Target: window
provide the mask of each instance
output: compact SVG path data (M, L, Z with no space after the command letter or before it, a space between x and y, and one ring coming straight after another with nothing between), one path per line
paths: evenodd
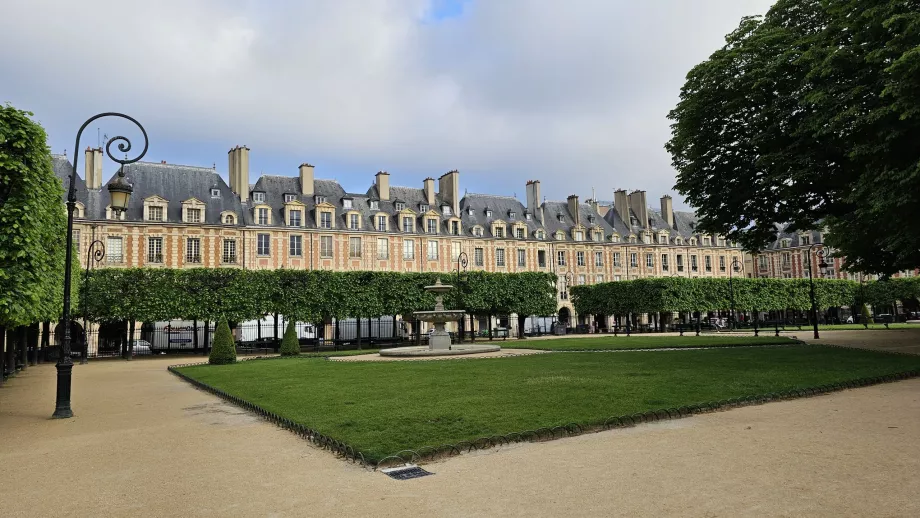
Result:
M560 241L565 239L565 233L560 230L555 233L555 239Z
M458 260L461 252L461 242L451 242L451 260L454 261Z
M491 219L493 214L491 210L486 210L486 217Z
M630 266L634 268L638 268L638 264L637 253L631 253L630 256Z
M106 259L109 264L117 264L123 262L123 241L121 237L108 237L106 243Z
M677 255L676 256L676 261L677 271L680 272L684 271L683 256L684 255L679 254Z
M353 200L348 198L343 198L342 203L343 201L343 208L346 209L351 209L353 206Z
M195 208L189 208L186 213L187 217L187 222L192 223L201 223L201 209Z
M698 271L698 267L697 256L695 255L691 255L691 270L694 271Z
M520 267L526 267L526 250L522 249L518 249L517 252L517 266Z
M496 248L496 267L505 267L505 248Z
M289 225L291 226L300 227L302 223L302 217L301 210L289 210Z
M719 247L725 247L726 242L725 238L721 237L720 236L717 240L717 243Z
M253 198L253 202L258 203L263 203L265 200L265 194L262 192L253 192L252 194Z
M405 203L401 202L396 202L395 204L395 208L398 212L399 211L405 210Z
M595 258L595 262L594 260L595 267L602 267L603 265L603 252L601 251L596 251L594 252Z
M525 237L525 229L519 227L515 229L515 237L518 239L524 239Z
M414 232L414 218L411 216L403 216L403 232Z
M565 251L557 251L557 265L560 266L565 266L566 264L566 256Z
M360 214L349 214L349 228L355 230L360 229Z
M484 265L484 255L483 248L474 248L474 265L480 267Z
M387 216L383 215L378 215L377 218L377 229L380 231L386 231L387 229Z
M710 272L712 271L712 265L711 256L706 256L704 257L705 271Z
M427 204L420 204L420 212L423 213L427 212L430 210L430 206Z
M403 258L406 260L410 260L414 259L415 254L414 249L414 240L410 239L406 239L403 243Z
M443 206L442 207L442 213L447 216L453 215L452 214L452 210L450 206L445 205Z
M540 230L539 229L536 233L536 236L538 240L541 240L545 239L545 235L544 231Z
M431 240L427 242L427 256L428 260L437 260L439 256L438 247L438 242Z
M710 246L711 244L711 237L708 236L704 236L702 240L704 246Z
M768 264L767 257L763 255L762 255L758 257L759 268L763 270L767 269L768 268Z
M513 220L516 219L516 213L512 211L510 212L509 213L509 219Z
M159 206L152 206L148 208L148 219L151 221L163 221L163 207Z
M613 266L618 268L622 266L621 260L621 256L620 252L614 252L613 255Z
M647 253L646 256L646 267L651 269L655 267L654 260L654 255L651 253Z
M474 227L473 231L473 235L476 237L482 237L483 233L483 231L482 227Z
M227 224L234 224L235 222L235 216L231 214L227 214L224 218L224 223Z
M189 237L191 238L187 238L186 247L186 254L185 261L189 263L201 263L201 245L200 238L193 238Z
M456 221L451 221L450 225L451 229L451 234L454 235L460 235L460 222L455 220Z
M791 264L791 258L789 253L787 252L786 252L782 254L782 263L781 263L783 268L789 268Z
M586 275L582 274L579 274L577 278L577 283L578 285L582 285L586 284Z
M269 209L265 208L259 208L257 211L257 219L259 225L267 225L269 222Z
M289 255L295 257L302 256L302 235L291 235L289 239Z
M584 251L577 251L576 254L576 262L577 266L586 266L585 255Z
M675 240L675 244L678 245L682 245L683 243L683 239L679 237L676 237Z
M222 258L222 263L231 264L236 263L236 241L233 239L223 239Z
M611 237L611 242L618 243L620 240L620 236L616 234L613 234Z
M650 244L651 242L651 235L647 233L643 235L643 243Z
M314 203L318 205L319 204L326 203L327 201L326 196L317 195L315 196L314 197Z
M73 246L76 252L79 254L80 242L80 230L78 229L73 229L72 232L72 238Z
M438 232L438 223L437 219L429 218L426 223L427 223L427 233L432 234L437 234Z
M389 240L386 238L377 238L377 259L388 259L389 257L388 246Z
M369 206L371 210L379 210L379 203L377 200L373 200L369 202Z
M577 241L584 241L584 232L582 231L576 231L574 234L574 240Z
M148 253L147 262L152 263L162 263L163 261L162 247L163 243L162 237L150 237L148 240Z
M602 274L598 274L596 275L595 276L595 283L603 283L604 281L604 275Z
M474 211L472 207L468 207L467 210L468 215L472 216L474 213Z
M538 265L541 269L546 267L546 251L544 250L538 250L537 255L538 261Z
M211 189L211 197L215 198L219 198L220 196L220 190L218 189Z
M257 255L264 256L270 255L270 234L257 234Z
M801 245L809 245L810 243L810 237L808 236L803 235L802 237L801 235Z
M333 258L333 236L320 236L320 256L323 258Z
M525 219L529 221L530 219L531 221L532 217L531 213L527 212L525 214Z
M320 228L331 228L332 216L332 212L325 211L320 213Z
M358 258L362 257L362 241L361 237L349 237L349 258Z
M498 226L494 227L494 234L496 238L505 238L504 234L505 228L501 226Z
M719 256L719 267L722 272L726 271L726 263L725 256Z
M786 248L790 246L791 241L788 239L782 239L781 242L781 246L782 248Z
M662 254L661 257L661 267L663 271L668 271L669 267L669 263L668 256L667 254Z
M564 222L564 215L560 213L561 214L557 214L557 218L558 222Z
M296 195L294 194L285 194L284 197L284 202L287 203L292 202L296 200Z
M603 232L597 231L596 231L592 233L593 237L593 241L598 242L604 241L603 240Z

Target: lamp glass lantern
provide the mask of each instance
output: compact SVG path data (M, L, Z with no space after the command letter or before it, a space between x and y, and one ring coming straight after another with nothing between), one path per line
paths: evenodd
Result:
M126 212L133 189L131 185L127 182L123 168L121 168L115 180L109 184L108 189L110 194L112 210L116 212Z

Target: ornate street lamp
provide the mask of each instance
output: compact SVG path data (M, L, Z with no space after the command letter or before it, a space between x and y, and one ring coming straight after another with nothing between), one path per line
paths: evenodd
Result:
M821 269L823 278L823 272L828 266L825 258L827 251L823 248L823 243L815 243L808 248L808 268L810 291L810 296L812 308L813 328L814 338L819 340L818 317L818 312L812 268L812 251L818 246L822 247L814 253L819 259L818 267Z
M464 309L462 306L462 286L468 281L468 256L466 252L461 251L457 258L457 265L455 272L457 275L457 295L458 309ZM463 343L465 332L465 321L466 317L464 315L459 322L459 334L460 342Z
M740 272L741 268L741 264L736 256L732 261L729 270L730 303L730 311L729 326L730 330L734 330L735 308L735 304L734 304L732 276L733 271Z
M71 358L70 313L71 297L71 265L73 258L73 222L76 203L76 185L78 157L79 153L75 151L68 193L67 204L68 219L67 224L62 321L64 329L61 350L56 366L57 372L56 405L52 418L69 418L73 416L70 402L73 362ZM132 146L130 140L123 136L117 136L108 140L105 147L106 154L114 161L121 164L117 179L109 186L112 210L117 214L126 210L132 189L125 179L123 166L140 160L146 153L149 145L146 131L138 121L130 116L114 112L105 112L89 118L80 128L76 137L74 151L80 150L80 140L83 132L88 125L97 119L110 116L123 118L132 122L141 130L144 138L144 147L139 155L132 159L117 159L112 154L111 146L118 141L118 150L123 153L130 151Z

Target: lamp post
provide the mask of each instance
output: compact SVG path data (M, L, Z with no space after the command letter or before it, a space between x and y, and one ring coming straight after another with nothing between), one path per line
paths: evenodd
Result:
M144 139L144 147L139 155L132 159L117 159L112 154L111 146L118 141L118 150L123 153L130 151L132 146L130 140L123 136L116 136L106 142L105 150L110 159L120 164L117 178L108 186L111 200L111 209L117 214L126 210L133 189L125 179L124 165L139 161L146 154L149 144L145 129L136 119L124 114L113 112L106 112L95 115L83 123L76 136L75 151L66 206L68 212L65 252L62 322L64 327L61 350L56 367L57 372L56 403L52 418L69 418L73 416L70 402L73 362L71 358L70 313L71 297L71 265L73 258L73 222L76 203L76 178L81 136L86 127L95 120L109 116L123 118L135 124L142 132Z
M810 296L812 308L813 326L814 338L819 340L818 318L817 314L818 310L813 276L812 269L813 271L812 251L818 246L823 247L815 252L820 260L818 267L823 270L829 267L825 260L826 252L822 243L815 243L808 248L808 268L810 291Z
M461 251L457 258L457 267L455 271L457 275L457 295L458 309L464 309L462 306L462 290L461 286L465 283L467 277L468 265L468 256L466 252ZM465 316L460 319L459 326L460 342L462 343L464 339L465 329Z
M729 326L730 330L734 330L735 307L733 293L733 279L732 277L733 271L740 271L741 266L739 261L736 256L732 261L729 270L730 303L730 311Z
M570 300L569 292L568 291L570 286L574 285L574 273L570 270L564 274L563 278L563 282L564 292L566 295L565 300ZM574 311L570 311L569 319L571 320L574 319ZM568 321L566 324L566 329L568 326Z

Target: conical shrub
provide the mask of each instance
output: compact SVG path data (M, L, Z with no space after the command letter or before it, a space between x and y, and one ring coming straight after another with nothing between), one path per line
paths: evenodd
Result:
M221 320L216 329L211 351L209 357L209 363L214 365L227 364L231 364L236 362L236 354L235 343L228 324L226 320Z
M874 324L874 319L871 318L869 310L865 302L861 307L861 319L863 324Z
M294 356L300 354L300 346L295 329L295 325L293 321L289 321L280 346L280 356Z

